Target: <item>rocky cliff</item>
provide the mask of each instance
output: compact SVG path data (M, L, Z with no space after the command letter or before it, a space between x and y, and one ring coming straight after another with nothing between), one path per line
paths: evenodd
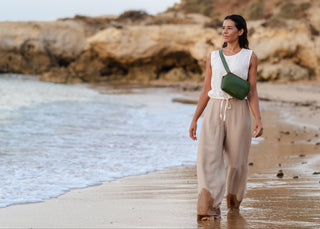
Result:
M59 83L80 82L92 82L114 80L129 81L149 81L153 80L180 81L190 80L195 81L203 80L205 68L206 57L210 51L221 48L222 40L220 25L216 18L209 17L198 14L169 10L168 12L154 16L139 12L128 12L116 17L101 17L93 18L80 16L70 19L63 19L51 22L0 22L0 71L27 74L37 74L40 79ZM260 63L258 71L259 80L264 81L276 80L285 81L313 79L320 79L320 69L318 65L320 58L320 16L320 4L316 1L309 1L309 5L303 11L305 17L300 20L290 18L270 16L248 21L250 46L256 53Z

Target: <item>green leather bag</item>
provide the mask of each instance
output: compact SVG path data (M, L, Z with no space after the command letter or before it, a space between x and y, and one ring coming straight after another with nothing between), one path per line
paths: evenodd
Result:
M244 99L248 94L250 90L250 84L248 81L244 80L231 72L227 64L223 54L222 49L219 50L220 57L223 63L224 67L227 72L227 73L222 79L221 85L221 89L233 97L234 97L240 100Z

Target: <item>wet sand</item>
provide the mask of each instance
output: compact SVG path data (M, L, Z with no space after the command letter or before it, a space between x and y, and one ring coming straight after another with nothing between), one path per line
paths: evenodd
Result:
M320 224L320 175L312 174L320 171L320 144L318 119L311 119L318 116L318 101L311 106L301 106L285 102L294 96L285 94L281 97L282 101L271 98L276 94L271 91L274 87L265 85L266 89L261 89L260 95L270 93L267 98L272 101L267 100L260 102L265 130L264 141L252 146L249 159L254 164L249 166L249 176L247 194L241 206L240 214L227 211L225 200L222 205L222 219L211 222L197 223L196 218L197 185L195 167L189 167L169 168L164 171L120 179L112 182L106 182L102 185L72 191L57 198L51 199L41 203L18 205L0 209L0 228L148 228L152 227L173 228L259 228L317 228ZM286 118L294 109L302 112L290 116L290 120L286 122ZM301 110L305 109L317 111L311 118L310 112L303 113ZM285 175L281 178L276 176L280 168ZM317 99L317 94L309 93ZM298 120L304 120L299 121L298 125L293 125Z

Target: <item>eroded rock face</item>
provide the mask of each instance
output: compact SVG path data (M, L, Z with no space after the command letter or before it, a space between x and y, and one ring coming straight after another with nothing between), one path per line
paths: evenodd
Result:
M265 81L273 80L290 81L306 79L320 79L320 69L317 63L319 62L320 54L320 36L313 36L308 25L302 23L296 25L290 29L286 29L282 28L276 29L265 28L261 27L255 28L255 33L250 37L251 47L255 51L258 56L260 64L258 71L258 79Z
M84 47L88 44L83 34L82 27L72 22L65 23L59 22L0 22L0 72L12 72L26 74L42 74L55 71L59 72L69 66L81 53Z
M212 44L214 40L218 38L218 34L215 30L209 29L204 29L199 26L191 25L167 25L163 26L131 26L120 29L116 28L109 28L98 33L88 39L89 46L85 51L84 57L76 62L75 65L82 65L89 60L101 63L102 70L97 69L92 73L98 77L112 78L123 77L133 80L137 79L145 81L163 78L170 80L170 73L174 69L183 69L186 73L202 75L206 55L209 50L214 48Z
M206 28L199 24L151 25L132 25L112 26L112 23L95 30L96 32L88 33L88 25L75 20L67 20L51 22L0 22L0 71L27 74L37 74L40 79L59 83L119 80L148 81L152 80L181 81L187 80L200 81L204 79L206 58L209 52L220 48L223 41L220 29ZM314 79L320 76L320 69L318 65L320 58L320 36L312 29L311 24L294 22L286 28L279 28L263 27L263 21L248 24L249 28L253 28L249 38L251 47L255 52L259 59L258 79L267 81L274 80L288 81L304 79Z

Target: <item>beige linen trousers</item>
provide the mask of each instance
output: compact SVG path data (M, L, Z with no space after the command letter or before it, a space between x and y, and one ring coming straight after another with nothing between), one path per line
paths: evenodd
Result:
M223 199L226 190L227 193L227 202L228 208L234 208L238 209L243 198L246 190L248 167L248 159L251 142L251 119L249 106L247 100L229 99L218 99L210 98L205 111L200 133L197 156L198 195L197 211L198 219L202 216L220 216L220 205Z

